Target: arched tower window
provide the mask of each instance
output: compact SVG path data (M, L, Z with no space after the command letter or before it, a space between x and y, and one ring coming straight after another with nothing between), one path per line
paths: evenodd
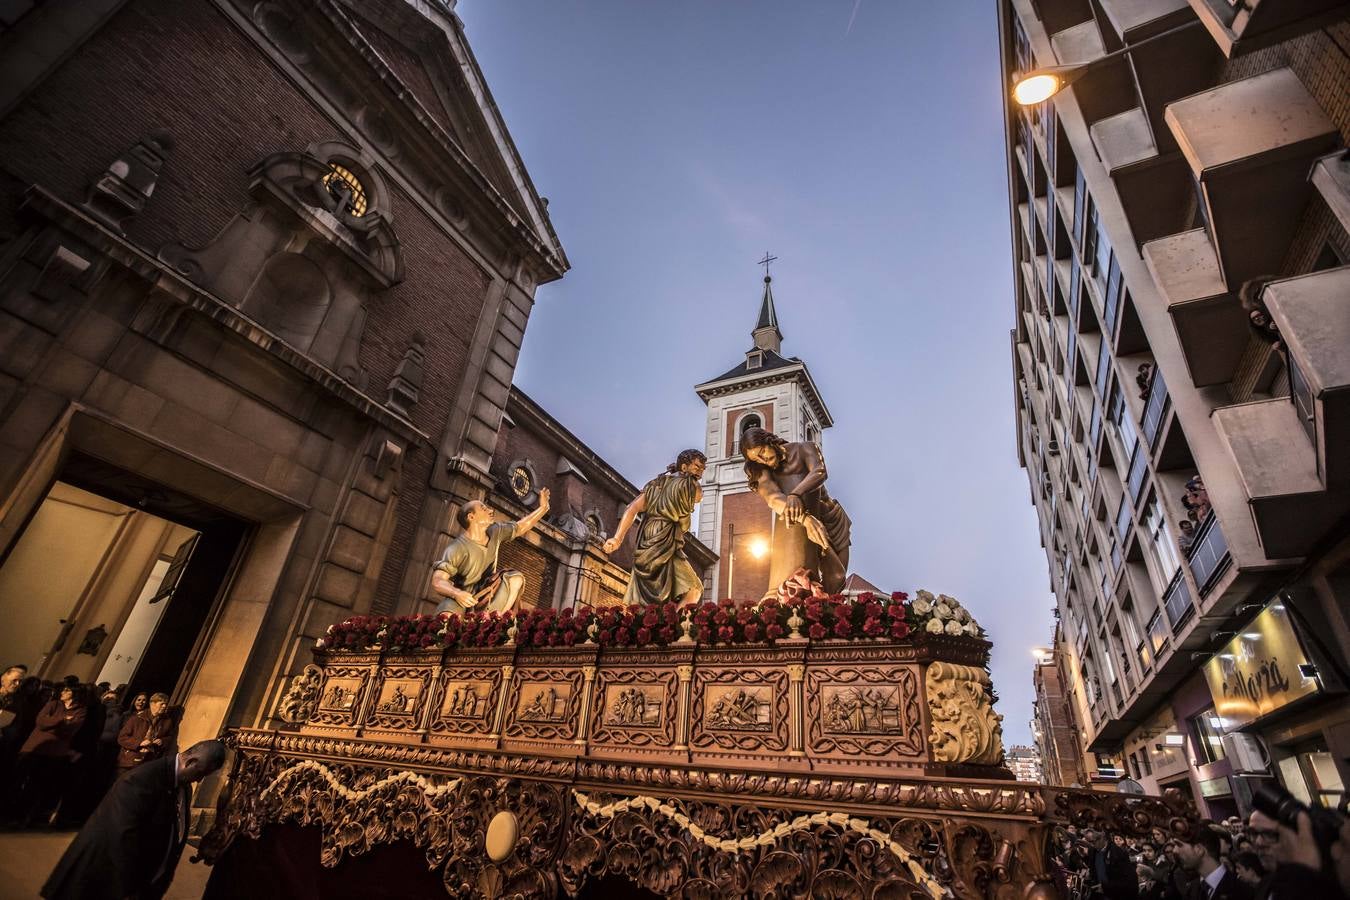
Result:
M736 422L734 440L734 444L731 449L731 455L738 453L744 435L750 428L763 428L763 418L756 412L746 412Z

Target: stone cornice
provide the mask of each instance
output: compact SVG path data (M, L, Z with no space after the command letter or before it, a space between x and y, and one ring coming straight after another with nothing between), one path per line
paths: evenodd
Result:
M217 322L289 368L314 386L411 443L429 444L430 437L407 419L395 413L351 385L330 369L310 359L219 298L187 280L165 263L152 257L41 186L34 185L26 192L20 208L21 215L38 217L63 229L113 262L143 278L159 296L170 298Z
M725 396L764 386L790 381L799 381L807 400L820 419L822 428L833 426L833 419L805 363L799 361L793 365L727 379L708 382L695 386L696 393L705 403L713 397Z

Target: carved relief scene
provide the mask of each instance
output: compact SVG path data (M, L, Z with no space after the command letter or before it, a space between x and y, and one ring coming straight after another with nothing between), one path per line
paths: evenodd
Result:
M450 682L446 686L440 715L442 719L467 719L482 720L490 713L491 685L486 682Z
M611 685L606 692L604 725L631 728L659 728L662 724L661 717L664 693L660 686L633 686Z
M522 685L519 704L516 710L516 719L523 722L546 723L561 723L566 721L572 686L567 683L550 683L528 682Z
M773 728L769 687L744 687L732 684L710 686L705 697L705 708L704 727L710 730L767 732Z
M824 700L823 705L824 712L823 727L826 732L849 734L893 734L902 732L905 727L901 717L899 688L893 687L826 685L823 689Z
M385 681L375 708L377 713L388 715L413 716L422 686L420 681L407 679Z
M354 710L361 689L361 680L356 678L330 678L324 690L323 696L319 706L320 710L343 712L348 712Z

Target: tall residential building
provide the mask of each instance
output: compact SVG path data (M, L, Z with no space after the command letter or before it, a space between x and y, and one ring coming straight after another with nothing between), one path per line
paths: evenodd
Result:
M770 586L774 517L763 500L749 489L740 454L740 438L749 428L764 428L791 442L809 441L819 443L824 430L834 422L803 360L781 355L783 336L780 331L770 277L766 275L751 345L739 365L694 388L707 407L705 450L708 459L698 537L720 557L705 580L713 598L759 599Z
M1019 782L1042 783L1042 759L1036 748L1022 745L1009 747L1005 755L1006 765Z
M1345 3L1256 0L1238 6L1221 0L1000 0L1002 72L1007 81L1038 68L1099 62L1049 101L1025 109L1007 100L1006 133L1015 289L1012 341L1019 458L1028 473L1063 629L1063 693L1080 724L1079 749L1119 763L1148 790L1182 787L1213 817L1246 811L1254 778L1275 777L1297 796L1326 803L1350 778L1350 714L1345 705L1350 569L1350 163L1341 150L1350 131L1350 26Z
M1056 626L1051 647L1036 648L1036 661L1033 671L1035 695L1031 727L1037 753L1041 760L1042 780L1047 784L1062 786L1088 786L1092 781L1088 771L1096 772L1096 768L1087 757L1079 740L1080 726L1063 687L1065 680L1062 670L1065 660L1062 650L1063 640L1060 629Z

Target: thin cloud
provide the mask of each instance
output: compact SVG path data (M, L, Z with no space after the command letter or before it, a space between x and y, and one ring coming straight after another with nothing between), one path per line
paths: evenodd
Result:
M855 0L853 8L846 27L845 36L849 36L862 2L862 0Z

